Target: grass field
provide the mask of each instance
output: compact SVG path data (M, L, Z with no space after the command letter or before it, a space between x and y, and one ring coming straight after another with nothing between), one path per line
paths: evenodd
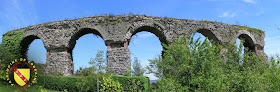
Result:
M56 91L43 88L40 86L34 86L30 87L26 90L18 89L16 89L16 87L9 85L8 86L5 84L0 83L0 92L59 92L61 91Z

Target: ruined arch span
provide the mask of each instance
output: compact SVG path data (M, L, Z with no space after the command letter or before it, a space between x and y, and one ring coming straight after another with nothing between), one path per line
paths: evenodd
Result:
M198 21L186 19L179 19L163 17L156 17L141 15L119 15L115 16L98 16L88 17L70 20L66 20L50 22L27 27L15 30L16 31L24 31L24 38L21 42L22 51L21 52L23 56L27 49L29 44L35 39L41 39L47 51L46 73L49 69L53 67L63 71L64 76L72 76L74 69L73 64L72 51L75 46L77 39L86 34L91 33L95 34L101 37L104 41L107 47L107 59L109 63L108 67L112 68L112 73L119 75L123 75L127 71L130 64L130 52L127 47L132 36L139 32L143 31L147 31L152 33L156 35L162 43L169 44L167 43L173 42L175 38L185 37L190 38L193 33L198 32L202 34L215 42L220 43L235 43L237 38L245 39L245 47L249 47L251 51L255 51L259 55L265 55L263 48L264 48L264 40L265 36L264 32L258 29L252 28L236 25L231 25L217 22L207 21Z

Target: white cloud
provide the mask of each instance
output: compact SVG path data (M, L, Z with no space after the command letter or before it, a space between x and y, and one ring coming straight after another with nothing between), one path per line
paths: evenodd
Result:
M35 11L34 4L32 0L26 1L27 3L27 5L24 5L19 2L21 1L16 0L12 0L12 2L6 3L2 5L6 5L1 9L3 9L1 13L0 11L0 19L6 22L4 23L7 24L10 29L9 30L11 30L36 24L37 20L37 16ZM9 31L8 30L4 30L7 31Z
M231 12L227 11L225 12L221 15L217 17L220 17L232 18L236 16L237 16L236 12Z
M242 0L245 2L255 4L257 2L254 0Z
M151 33L146 32L137 36L140 38L147 38L153 36L153 34Z

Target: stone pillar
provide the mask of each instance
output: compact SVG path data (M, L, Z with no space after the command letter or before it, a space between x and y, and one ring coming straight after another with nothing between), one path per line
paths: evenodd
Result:
M220 46L220 51L221 55L223 52L227 52L229 50L225 47L227 46L221 45Z
M265 52L264 51L264 47L263 47L259 45L255 45L254 48L254 52L255 50L256 55L262 57L264 60L263 64L264 63L268 63L266 61L268 58Z
M64 76L72 76L74 71L73 61L71 53L68 52L66 48L64 49L48 49L47 52L47 59L45 68L45 72L47 75L55 73L55 72L58 73L62 74Z
M222 58L223 58L225 63L226 63L228 59L227 55L223 54L228 51L228 50L225 45L220 45L220 53Z
M128 42L124 42L122 43L106 43L107 47L107 62L108 68L112 69L112 73L118 75L124 75L129 68L130 64L131 66L130 59L130 52L128 48L127 49Z

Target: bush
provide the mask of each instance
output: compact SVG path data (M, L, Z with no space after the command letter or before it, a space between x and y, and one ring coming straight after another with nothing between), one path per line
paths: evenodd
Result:
M150 85L151 89L151 90L155 90L159 88L157 83L151 83L151 87Z
M179 39L174 42L170 46L164 45L165 51L162 59L161 57L150 60L150 65L146 68L151 73L155 73L159 77L160 81L157 83L159 87L156 91L217 91L276 91L280 91L279 84L280 86L280 81L279 77L280 73L279 64L279 58L277 57L276 59L272 58L268 60L264 59L253 52L251 52L246 49L244 54L241 54L242 48L242 44L239 46L233 45L222 45L228 49L222 53L220 53L221 49L221 45L211 44L210 45L210 41L205 40L201 43L198 38L196 41L192 37L189 41L185 38L183 39Z
M21 43L23 39L24 35L25 30L20 31L10 31L4 34L3 33L2 42L0 46L0 58L5 65L9 64L9 63L15 59L20 59L18 58L23 57L21 53L22 49L22 43ZM2 69L6 69L6 67L2 67Z
M94 67L84 68L84 69L81 67L80 66L79 70L76 71L74 75L77 76L87 76L94 75L94 71L97 69Z
M149 92L150 90L150 82L148 77L140 76L135 77L125 76L120 76L114 75L111 77L115 80L116 80L121 83L124 90L124 91L129 92L131 92L133 90L141 90L145 92Z
M37 83L34 85L38 85L43 86L48 89L51 89L60 91L64 91L66 89L68 91L78 91L81 89L77 87L76 84L80 82L79 81L80 77L71 77L55 76L37 76Z
M107 76L106 77L104 76L101 81L98 82L102 85L101 86L100 91L103 92L119 92L123 91L123 87L121 85L117 80L115 82L113 79L111 75Z
M6 75L6 71L5 70L7 69L7 65L11 62L9 61L12 61L16 58L13 58L17 55L14 55L6 49L8 48L6 47L2 44L0 44L0 80L6 80L6 76L4 75Z
M97 87L97 79L98 77L101 82L103 78L103 77L110 78L107 76L102 76L104 77L96 76L73 76L69 77L61 76L38 76L37 79L37 84L34 85L38 85L46 87L44 88L56 90L63 91L66 89L68 91L96 91ZM135 77L123 76L112 75L111 78L116 82L118 81L123 89L123 91L140 90L145 92L149 92L150 88L150 83L149 78L142 76ZM102 82L99 87L99 89L103 88L101 86Z

